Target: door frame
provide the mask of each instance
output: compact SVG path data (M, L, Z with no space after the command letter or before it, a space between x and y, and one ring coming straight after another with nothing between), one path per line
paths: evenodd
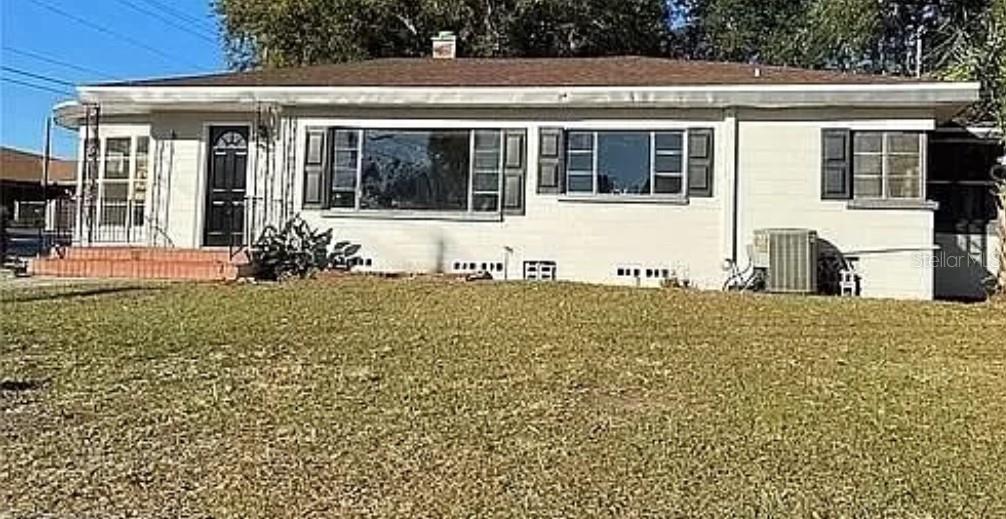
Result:
M221 247L208 247L205 243L205 226L208 178L210 163L211 130L215 127L244 127L248 129L248 143L249 147L245 174L246 184L250 191L258 158L257 138L253 122L242 119L233 121L220 120L203 121L200 142L198 175L196 187L197 202L195 208L194 229L194 242L197 248L208 248L217 249ZM248 217L246 205L245 225L247 230Z

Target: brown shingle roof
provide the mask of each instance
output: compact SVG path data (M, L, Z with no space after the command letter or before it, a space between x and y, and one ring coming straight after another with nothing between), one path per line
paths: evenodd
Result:
M33 153L2 147L0 151L0 180L7 180L21 182L41 182L43 175L43 157ZM72 182L76 177L76 162L60 159L50 158L50 183L63 183Z
M604 57L600 58L509 58L436 60L428 58L396 58L336 64L136 81L104 86L305 86L324 87L333 86L444 87L560 87L564 86L613 87L790 84L855 84L903 82L912 80L888 76L850 74L793 68L641 57Z

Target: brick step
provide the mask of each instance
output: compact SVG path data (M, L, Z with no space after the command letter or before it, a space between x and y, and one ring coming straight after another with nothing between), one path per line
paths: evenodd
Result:
M228 263L240 265L248 262L247 255L243 252L238 253L232 258L229 250L199 249L184 249L141 247L68 247L62 251L60 258L70 260L97 260L132 261L187 262L214 262Z
M29 274L41 276L95 278L165 279L174 280L226 281L236 279L247 272L247 266L238 265L219 261L167 261L116 259L76 259L51 257L31 260L29 267Z

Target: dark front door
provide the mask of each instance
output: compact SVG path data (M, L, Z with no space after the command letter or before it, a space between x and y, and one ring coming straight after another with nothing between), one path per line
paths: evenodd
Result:
M204 246L230 246L244 246L246 179L248 156L248 127L210 127L209 156L204 227Z

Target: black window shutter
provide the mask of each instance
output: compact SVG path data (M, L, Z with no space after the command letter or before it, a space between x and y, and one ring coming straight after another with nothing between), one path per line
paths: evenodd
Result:
M714 129L689 129L688 134L688 193L690 197L713 197L714 165Z
M505 214L524 214L524 193L526 165L526 130L506 130L504 134L504 167L503 208Z
M318 209L324 207L326 189L326 170L328 166L329 144L328 129L322 128L308 128L306 132L305 164L304 171L303 208L308 209Z
M851 132L846 129L825 129L822 133L822 163L821 198L827 200L849 200L852 196L852 145Z
M564 133L561 128L540 128L537 192L542 194L564 193L565 181L564 150L565 143Z

